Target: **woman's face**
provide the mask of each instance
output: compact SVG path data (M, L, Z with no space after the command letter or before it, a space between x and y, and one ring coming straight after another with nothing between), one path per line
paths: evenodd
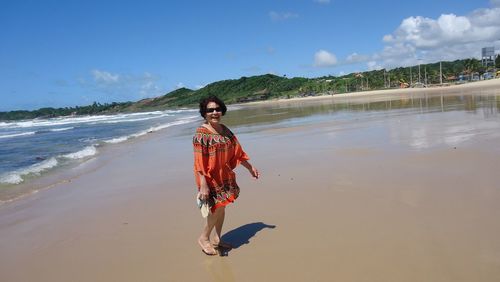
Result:
M207 105L206 109L207 109L206 115L205 117L206 121L212 124L216 124L220 121L222 114L221 110L218 104L214 102L209 102Z

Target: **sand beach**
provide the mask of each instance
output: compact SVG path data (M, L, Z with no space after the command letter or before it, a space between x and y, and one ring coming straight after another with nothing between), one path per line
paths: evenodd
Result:
M32 183L48 188L0 206L0 281L383 281L500 281L500 181L500 79L486 81L447 87L384 90L350 94L245 104L228 113L224 121L236 134L262 176L260 180L253 180L243 168L235 169L242 192L237 202L228 207L223 238L236 246L224 256L208 257L202 253L196 241L203 221L196 206L191 137L201 120L150 134L132 141L109 146L97 156L68 172L58 172Z

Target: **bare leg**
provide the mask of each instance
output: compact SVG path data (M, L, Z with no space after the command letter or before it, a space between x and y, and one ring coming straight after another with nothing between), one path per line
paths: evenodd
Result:
M221 239L221 235L222 227L224 222L225 216L225 207L221 207L218 209L221 209L220 213L221 213L219 217L218 216L217 221L215 225L216 236L215 237L214 244L218 245Z
M198 242L204 252L209 255L213 255L217 254L217 252L212 246L210 243L210 239L209 238L212 231L218 220L218 217L220 217L220 209L216 209L214 213L210 213L207 218L207 220L200 236L198 239Z
M228 249L232 248L232 246L230 244L226 243L221 240L221 234L224 221L225 217L225 207L221 207L221 213L219 217L217 219L215 226L216 235L214 239L214 245L220 247Z

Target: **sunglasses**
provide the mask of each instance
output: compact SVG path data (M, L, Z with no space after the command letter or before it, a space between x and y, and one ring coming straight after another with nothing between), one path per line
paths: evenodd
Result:
M206 108L206 113L213 113L214 111L219 112L221 112L222 111L220 107L215 107L217 108Z

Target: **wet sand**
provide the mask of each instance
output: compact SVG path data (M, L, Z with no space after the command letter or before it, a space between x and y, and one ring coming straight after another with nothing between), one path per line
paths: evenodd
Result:
M224 257L206 257L195 243L203 221L195 206L191 140L195 124L149 135L143 139L109 148L88 165L93 167L77 177L25 198L0 206L0 281L197 281L412 281L500 281L500 179L500 136L498 132L498 111L485 118L455 116L454 112L418 114L348 116L345 120L315 119L314 115L304 117L298 121L284 121L278 126L255 126L239 117L228 115L226 121L236 132L245 149L262 173L262 178L255 182L242 167L237 169L238 181L242 188L241 197L227 209L224 239L237 246ZM263 105L253 105L256 115ZM484 85L483 90L500 89ZM239 112L250 115L250 110Z

